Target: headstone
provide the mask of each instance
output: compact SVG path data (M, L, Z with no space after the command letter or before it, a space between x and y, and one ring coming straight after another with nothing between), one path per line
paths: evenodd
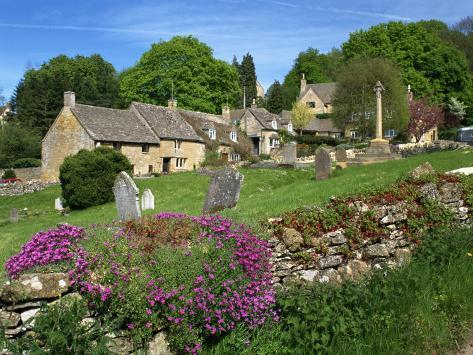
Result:
M235 207L238 201L242 182L245 177L238 172L230 168L217 171L212 177L208 190L203 209L204 214L217 212L226 208L231 208Z
M115 196L115 200L120 221L135 220L141 218L141 213L139 205L139 191L136 185L130 176L126 172L122 171L117 176L114 183L113 190Z
M315 176L316 180L321 180L326 179L330 177L331 173L332 164L329 152L325 149L324 148L320 148L316 151L315 158Z
M435 171L429 162L424 162L424 163L416 167L416 168L409 172L409 177L413 179L418 179L420 178L424 175L430 175L435 173Z
M282 159L281 163L283 164L292 165L296 163L297 159L297 151L296 153L297 144L293 142L289 142L291 143L286 143L282 148Z
M345 148L341 147L336 147L335 154L335 160L338 162L346 162L347 160L347 152Z
M13 223L18 223L19 218L18 215L18 210L16 208L12 208L14 209L11 209L10 214L10 222Z
M63 207L62 200L62 199L63 198L59 197L55 199L55 209L60 211L64 209Z
M150 189L145 189L142 195L141 205L142 211L147 210L154 210L155 206L154 200L154 196Z

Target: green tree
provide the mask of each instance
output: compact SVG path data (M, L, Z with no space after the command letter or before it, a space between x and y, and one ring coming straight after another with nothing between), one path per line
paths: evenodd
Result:
M95 54L89 57L79 56L72 58L62 55L58 56L43 64L37 69L31 69L27 71L17 86L12 99L12 109L15 113L14 120L23 126L39 130L41 135L45 134L63 106L63 92L68 91L75 91L78 103L109 107L119 106L118 89L118 79L114 67L99 55Z
M282 89L281 84L276 79L273 84L269 87L267 92L266 109L270 112L277 114L281 113L284 107L284 101L282 93Z
M336 74L342 62L342 55L340 50L334 48L332 51L326 54L321 54L317 49L309 48L306 51L300 52L298 56L295 60L292 68L286 76L282 85L285 109L290 109L293 103L298 97L300 90L300 81L303 73L309 83L316 83L331 82L336 80Z
M41 150L41 136L37 131L17 125L17 124L12 123L4 126L0 131L0 167L10 167L13 162L19 159L26 158L40 158Z
M120 85L120 95L128 102L137 101L160 105L167 105L167 101L174 95L179 107L212 113L219 113L224 103L236 104L240 94L237 70L231 65L223 61L215 59L210 47L191 36L185 37L177 36L169 40L153 44L150 50L144 53L136 65L122 73Z
M250 106L253 100L257 98L256 79L256 73L255 66L252 55L248 53L244 55L241 63L239 66L239 70L240 86L242 95L241 102L241 107L243 107L243 93L245 93L245 99L246 107Z
M451 96L459 97L462 101L470 103L473 97L473 89L472 78L469 72L467 60L463 54L455 48L441 40L434 32L433 28L440 28L439 23L428 26L423 23L413 23L391 22L372 26L369 30L360 30L350 34L349 40L342 47L344 58L349 59L357 57L383 57L391 60L400 67L404 84L411 84L413 91L418 98L428 96L438 102L444 102Z
M292 109L292 120L294 128L299 131L300 135L302 135L302 131L310 122L314 117L314 115L304 102L294 102Z
M361 57L350 60L339 72L336 90L334 95L333 104L334 109L333 120L338 127L343 129L348 126L357 130L363 138L373 134L375 125L376 97L373 89L377 81L381 82L385 89L383 96L383 126L401 131L405 129L408 119L407 94L401 79L401 74L397 66L388 60L380 58L365 58Z

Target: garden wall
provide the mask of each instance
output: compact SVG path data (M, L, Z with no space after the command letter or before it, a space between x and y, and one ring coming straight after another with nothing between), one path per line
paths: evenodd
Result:
M40 180L41 178L41 167L32 167L30 168L18 168L14 169L15 173L16 173L16 177L24 181L35 180ZM6 169L0 169L0 177L2 176L5 170Z

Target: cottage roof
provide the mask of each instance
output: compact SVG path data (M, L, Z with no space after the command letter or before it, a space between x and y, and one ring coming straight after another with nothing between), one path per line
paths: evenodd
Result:
M332 120L333 119L323 119L313 118L315 119L311 120L304 130L308 131L321 132L330 132L335 133L342 132L344 131L336 127L335 126Z
M136 109L140 116L144 118L154 131L161 139L165 138L186 140L197 141L203 141L196 133L186 120L182 117L179 110L148 104L133 102L131 106Z
M130 110L123 110L100 107L78 104L70 108L75 116L91 136L94 140L123 142L144 143L158 143L161 142L154 132L148 128L145 122L141 120Z
M323 83L311 84L307 84L306 87L305 91L301 92L299 98L300 99L310 90L314 91L319 98L321 99L324 104L328 104L332 103L333 96L336 88L336 83L334 82L330 82L332 83Z
M248 109L252 114L265 129L274 130L275 130L272 126L272 121L276 121L278 125L278 128L281 128L281 124L279 116L270 112L263 108L257 108L255 109L252 108Z

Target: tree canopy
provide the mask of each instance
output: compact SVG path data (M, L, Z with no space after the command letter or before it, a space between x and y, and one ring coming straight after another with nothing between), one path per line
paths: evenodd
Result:
M404 87L401 78L401 74L397 66L388 60L380 58L366 58L360 57L351 60L339 71L337 85L333 100L333 119L336 125L340 128L350 127L356 129L363 138L373 134L375 125L376 97L373 89L377 81L381 82L385 89L382 95L383 115L383 125L386 129L391 128L401 131L405 128L408 120L407 91Z
M12 109L15 113L13 120L25 127L37 129L41 135L45 134L63 106L63 92L68 91L75 91L78 103L109 107L119 106L118 89L118 79L114 67L99 55L95 54L89 57L79 56L72 58L62 55L53 58L36 69L27 70L17 87L12 98Z
M120 94L127 102L136 101L160 105L167 105L167 101L173 96L177 101L179 107L212 113L219 113L223 105L228 103L235 106L240 94L237 69L231 65L221 60L215 59L211 48L192 36L185 37L177 36L169 40L153 44L150 50L144 53L136 65L122 73L120 85Z
M26 158L40 158L41 140L40 134L35 130L28 128L22 127L16 124L11 123L4 126L0 130L0 167L8 168L11 167L13 162L19 159Z
M252 55L248 53L243 56L241 64L238 63L236 57L234 57L233 62L233 66L238 68L240 84L241 96L240 101L238 106L243 108L244 100L247 108L249 107L254 99L257 99L257 95L256 82L257 79L255 66ZM243 94L245 94L245 100L243 98Z
M281 84L276 80L268 89L267 94L266 105L266 109L270 112L277 114L281 113L284 107L284 101L283 97Z
M346 59L358 57L383 57L391 60L401 68L402 77L405 85L410 84L416 96L421 97L428 96L439 102L444 102L451 96L455 96L468 103L472 100L473 94L472 78L468 69L468 63L464 55L457 49L441 40L435 32L440 28L439 24L422 22L414 23L390 22L374 26L367 30L360 30L350 34L350 38L342 47L343 54Z
M422 136L430 130L442 123L444 116L442 108L436 104L429 104L425 98L418 100L414 99L409 102L409 111L410 117L408 127L408 133L412 135L415 138L416 142L419 142Z
M302 136L302 131L310 122L314 117L314 115L310 109L305 103L301 102L295 102L292 107L292 120L294 128L299 130L299 131Z

